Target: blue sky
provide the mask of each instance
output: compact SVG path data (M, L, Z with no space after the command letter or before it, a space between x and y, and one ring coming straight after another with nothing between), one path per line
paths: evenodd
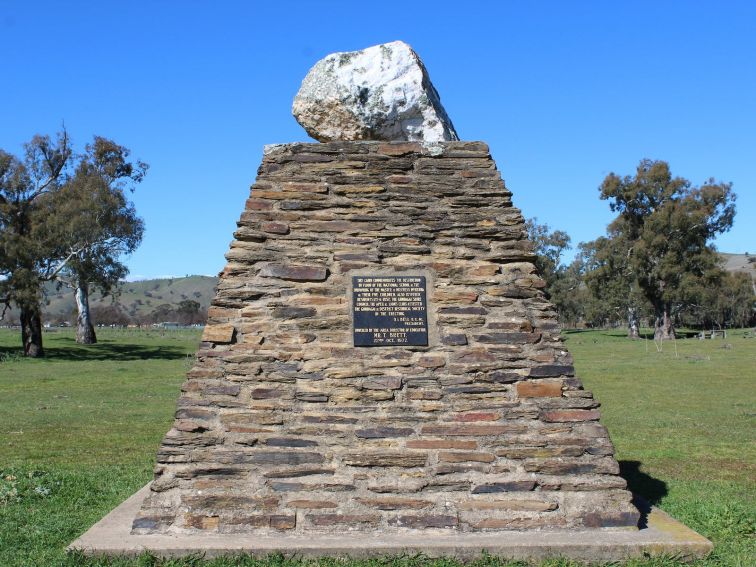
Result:
M639 2L389 1L165 2L96 2L0 0L0 51L3 55L0 94L0 148L16 153L34 133L54 133L63 122L80 148L95 134L115 139L152 167L133 197L147 228L143 245L128 261L133 276L217 274L261 158L263 144L309 140L290 113L291 101L309 68L328 52L353 50L401 38L420 54L462 139L486 141L523 214L568 232L575 243L599 237L611 218L607 203L598 199L598 185L607 173L632 174L640 158L665 159L675 173L698 184L710 177L733 183L739 200L734 229L716 241L721 251L756 253L756 2Z

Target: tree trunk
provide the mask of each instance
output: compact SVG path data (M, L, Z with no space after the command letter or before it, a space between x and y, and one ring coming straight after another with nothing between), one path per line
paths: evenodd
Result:
M655 322L655 328L654 339L656 340L675 339L675 332L672 320L669 314L669 306L665 304L661 310L657 310L657 314Z
M88 282L84 281L79 281L76 289L75 296L78 314L77 319L76 342L80 344L95 344L97 341L95 331L91 319L89 304Z
M21 312L20 317L22 333L22 339L24 355L28 357L35 358L41 357L44 355L42 339L42 334L41 313L38 305L36 306L21 306Z
M633 307L628 307L627 313L628 319L628 338L635 339L639 339L639 329L638 312L637 308Z

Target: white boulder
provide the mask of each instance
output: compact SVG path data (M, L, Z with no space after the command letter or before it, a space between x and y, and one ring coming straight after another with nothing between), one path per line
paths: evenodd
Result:
M311 137L323 142L338 140L399 140L433 142L459 139L421 60L408 44L397 41L356 51L330 54L316 63L306 76L294 100L292 113Z

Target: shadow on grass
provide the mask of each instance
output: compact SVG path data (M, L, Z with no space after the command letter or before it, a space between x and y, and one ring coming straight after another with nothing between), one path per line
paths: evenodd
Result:
M658 504L668 493L667 486L665 482L650 476L640 470L641 464L639 461L629 461L621 460L619 463L621 476L627 481L629 490L635 494L639 494L652 505Z
M44 360L69 361L124 361L147 360L171 360L182 359L187 356L186 351L178 346L128 344L105 341L92 345L79 345L74 339L60 337L55 340L54 346L44 346ZM17 347L0 346L0 359L8 357L22 357L22 349Z
M667 495L668 491L666 483L645 473L640 470L641 464L639 461L619 461L620 471L621 476L628 482L628 489L633 493L633 503L638 509L641 514L639 527L643 528L647 527L647 517L651 510L651 506L659 504L663 497Z

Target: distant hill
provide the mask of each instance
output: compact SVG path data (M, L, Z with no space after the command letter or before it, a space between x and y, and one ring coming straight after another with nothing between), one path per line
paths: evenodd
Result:
M735 272L742 272L749 273L752 277L756 277L756 256L749 254L741 254L719 253L725 260L724 268L728 271Z
M218 277L196 276L162 279L153 279L130 282L120 282L117 294L103 298L97 291L90 295L90 306L96 314L97 308L113 306L114 302L121 310L132 318L145 317L159 306L168 305L175 308L183 300L192 300L198 302L202 311L207 309L213 297ZM52 283L45 286L47 302L43 307L44 321L54 321L75 318L75 303L73 290ZM12 321L17 319L18 314L15 310L10 312L6 320Z

